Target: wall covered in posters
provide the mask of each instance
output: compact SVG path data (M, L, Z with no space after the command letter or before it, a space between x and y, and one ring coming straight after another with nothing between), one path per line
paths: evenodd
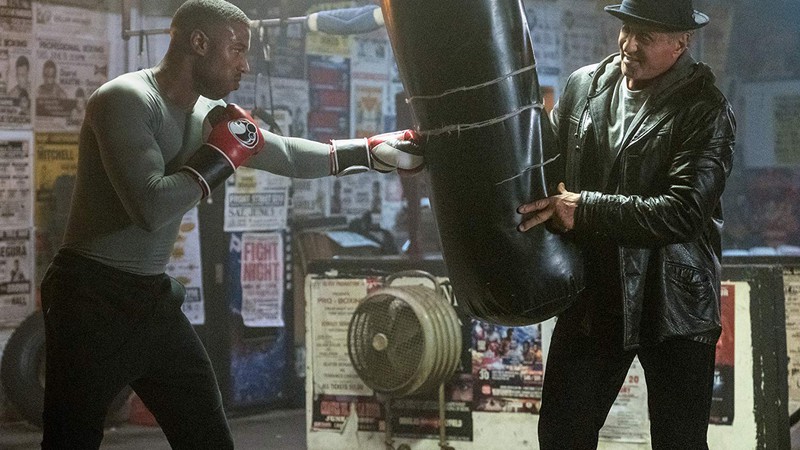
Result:
M467 360L445 384L447 438L457 448L535 448L542 378L547 372L547 353L554 320L523 327L503 327L463 317L462 347ZM384 277L359 277L341 269L334 272L309 274L306 279L308 362L306 370L306 412L308 420L307 439L309 449L383 449L386 437L386 397L378 396L362 381L349 361L348 348L348 327L360 300L384 285ZM763 279L752 285L747 281L727 281L722 284L722 319L726 332L718 347L712 409L708 436L710 448L757 448L759 414L753 406L760 388L754 384L753 369L764 362L755 361L754 344L760 313L754 312L772 300L769 296L752 297L753 286L759 286ZM600 435L599 449L642 450L650 448L646 380L640 363L634 359ZM392 427L395 444L405 443L420 449L439 449L437 396L412 395L392 400ZM797 353L796 330L787 326L789 353ZM786 321L796 321L796 296L790 296ZM798 284L792 271L784 276L791 295ZM429 279L408 275L408 282L429 286ZM789 370L790 383L797 379L797 370Z
M35 285L61 241L77 162L77 139L83 101L103 82L123 72L157 64L166 48L164 35L121 43L119 14L39 2L0 2L0 152L0 169L11 176L0 183L0 247L4 249L0 269L0 324L12 326L35 308ZM395 129L395 95L402 90L384 31L349 38L306 33L301 25L271 28L267 34L272 50L269 62L260 55L264 45L253 36L253 72L227 100L269 113L262 126L284 135L304 137L322 141L366 135ZM785 91L787 73L795 77L798 65L774 66L759 63L741 65L759 70L742 90L749 94L748 108L772 114L770 140L763 141L753 118L742 137L751 150L743 155L744 164L752 167L740 208L727 208L726 238L746 248L797 244L798 176L788 169L797 165L797 94ZM351 221L365 218L396 234L404 233L405 202L399 177L371 174L314 180L293 180L286 185L265 187L260 179L244 172L225 187L226 231L243 233L286 228L294 218L336 216ZM536 335L545 340L547 327L535 330L515 329L516 348L497 353L492 340L471 343L473 370L486 378L475 384L472 373L461 374L448 395L449 408L462 415L460 425L451 430L459 439L481 441L493 434L484 425L499 415L510 423L528 427L535 414L543 369L516 354L536 353ZM537 59L537 70L556 95L570 71L615 51L617 22L607 16L599 3L588 7L580 0L538 1L525 1ZM640 368L633 365L603 433L604 440L635 446L643 443L647 422L642 417L646 402ZM184 311L195 324L203 324L203 290L199 278L199 248L189 245L202 239L188 216L168 270L190 287ZM729 427L742 418L730 400L743 395L741 376L749 370L730 360L748 347L722 342L715 391L715 425ZM315 422L342 430L353 413L358 415L360 427L379 429L380 405L372 399L352 403L347 394L321 393ZM276 285L248 284L236 309L246 318L245 326L254 328L283 325ZM704 6L714 19L705 32L700 51L716 70L743 58L730 58L720 42L730 36L731 15L724 13L728 5ZM426 425L428 434L434 413L424 402L399 404L398 433L413 434L412 426ZM235 369L241 373L252 358L267 366L263 353L283 346L285 337L278 332L274 346L262 350L243 347ZM135 15L133 23L145 28L168 26L169 18ZM796 42L796 30L781 23L777 34L758 35L764 41L787 35L789 44ZM265 252L243 262L251 265L280 263ZM273 248L279 244L275 238L244 237L244 242L266 242ZM318 8L352 7L355 2L335 2ZM428 410L416 424L411 417L416 408ZM737 221L735 210L757 212ZM738 300L743 295L740 288L727 291ZM784 195L772 198L773 182ZM739 56L768 59L763 52ZM781 170L763 166L766 161L780 164ZM793 366L790 375L796 387L798 370ZM796 281L787 290L787 300L796 290ZM17 280L27 272L32 284ZM247 389L243 387L238 395L245 401ZM729 320L741 321L742 310ZM26 137L9 134L22 129ZM500 329L497 334L503 338L509 329ZM788 335L786 339L796 343L798 336ZM546 342L537 350L546 355ZM739 342L744 336L727 336Z

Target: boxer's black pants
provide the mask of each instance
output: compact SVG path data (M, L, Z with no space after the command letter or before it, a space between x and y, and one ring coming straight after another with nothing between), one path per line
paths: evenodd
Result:
M223 409L220 391L208 356L192 326L180 310L186 291L178 282L166 275L141 276L123 272L85 258L62 251L54 258L42 282L42 306L46 328L46 368L43 449L98 449L103 436L104 419L111 401L125 385L130 385L153 414L173 449L233 449L233 442Z

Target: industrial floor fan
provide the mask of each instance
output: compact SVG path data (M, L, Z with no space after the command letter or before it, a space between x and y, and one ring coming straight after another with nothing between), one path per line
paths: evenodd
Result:
M386 410L386 448L393 450L391 406L392 399L415 394L433 392L438 386L440 447L444 450L453 449L447 445L445 413L444 384L454 373L459 363L462 343L461 327L456 312L445 294L444 289L431 274L419 271L405 271L389 275L384 286L364 298L356 309L349 324L348 339L348 350L352 364L362 381L377 393ZM409 276L424 276L434 282L434 289L421 285L405 286L392 286L392 281Z

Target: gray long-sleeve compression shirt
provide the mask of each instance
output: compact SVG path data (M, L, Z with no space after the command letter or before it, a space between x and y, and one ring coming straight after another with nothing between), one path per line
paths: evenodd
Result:
M201 189L194 179L179 168L200 146L204 139L203 122L209 110L222 102L200 97L191 111L183 110L161 95L151 68L120 76L97 89L90 98L80 135L78 170L63 246L87 257L128 272L147 275L163 273L179 231L182 216L200 201ZM287 138L263 131L266 144L263 150L247 162L246 166L290 177L315 178L329 175L329 145L298 138Z

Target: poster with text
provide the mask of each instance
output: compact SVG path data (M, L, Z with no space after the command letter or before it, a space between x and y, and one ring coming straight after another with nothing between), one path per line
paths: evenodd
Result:
M307 138L307 118L309 110L309 85L307 80L283 78L274 78L271 85L272 101L269 112L273 116L283 135L286 136Z
M385 432L385 421L382 404L373 396L367 397L363 396L343 395L315 394L313 398L311 416L311 431L334 431L339 432L347 425L348 421L357 421L357 431L378 432Z
M440 430L440 424L438 394L430 393L426 395L418 395L392 400L392 428L393 434L399 437L418 439L438 439ZM452 396L454 388L447 382L445 393L445 431L449 440L462 441L473 441L473 426L471 400L454 400Z
M361 300L368 295L368 281L364 279L323 279L311 279L308 291L310 301L309 306L311 338L313 365L313 386L315 394L371 396L373 392L360 378L349 360L347 344L348 340L348 328L352 317Z
M327 142L333 139L350 138L350 58L335 56L309 55L307 59L309 110L307 124L308 139L320 142Z
M786 318L786 335L788 362L788 383L789 411L792 413L800 410L800 269L794 268L785 270L784 277L784 294Z
M604 424L600 431L600 440L607 441L633 443L648 443L649 427L647 408L647 397L644 371L638 358L634 358L621 388L611 408Z
M77 169L78 151L78 135L74 133L35 133L35 144L34 168L35 176L35 201L34 222L36 226L36 280L40 281L48 265L61 243L65 231Z
M305 179L292 179L291 213L293 217L321 217L325 215L328 210L328 192L330 188L331 182L329 178Z
M237 170L236 174L226 180L225 188L224 223L224 231L228 232L245 231L259 231L283 229L287 227L289 187L291 180L286 177L275 175L265 171L247 168L243 168Z
M16 326L24 320L35 308L34 281L33 277L34 259L31 228L25 229L14 229L0 230L0 326Z
M538 414L541 401L541 393L544 371L544 360L541 324L519 327L507 327L473 319L471 334L472 374L474 381L473 392L474 410L485 412L517 412Z
M230 103L234 103L250 111L261 127L273 133L284 136L301 137L306 137L307 129L306 123L309 105L308 100L308 82L304 80L284 78L267 77L257 73L257 75L245 75L238 90L231 92L225 100Z
M193 325L201 325L205 323L205 311L203 290L198 211L195 206L183 216L176 241L165 272L182 284L186 290L186 297L181 309Z
M566 79L573 71L583 66L598 62L610 54L619 51L616 44L620 24L618 20L602 10L598 3L587 4L577 0L570 0L566 2L559 2L559 6L562 10L562 14L556 26L559 31L559 39L561 47L560 57L561 67L559 73L560 85L565 85Z
M71 39L65 42L63 37L38 37L35 44L36 58L34 77L36 83L35 98L35 113L37 130L48 131L77 131L82 123L87 100L97 86L95 71L98 66L108 66L108 43L104 41L81 40Z
M384 129L383 106L389 86L390 56L390 45L384 34L380 37L354 37L351 55L351 111L352 137L367 137L382 133Z
M33 93L31 87L31 73L33 62L32 50L33 28L31 1L26 2L0 3L0 66L0 128L30 128L32 121L31 107L33 100Z
M368 172L355 175L333 178L329 204L331 215L345 215L349 221L369 215L370 220L373 216L378 218L374 223L379 223L382 207L382 187L384 174L376 172Z
M78 130L82 122L87 99L97 88L108 79L109 53L108 24L107 13L65 6L36 3L34 27L35 40L33 46L35 63L31 65L34 84L34 111L37 130L46 131L65 131Z
M241 315L245 326L254 327L284 327L283 313L285 272L283 238L282 233L242 233L241 238L240 249L241 260L240 279L242 296Z
M306 25L302 23L285 23L278 27L266 27L265 40L269 47L269 64L265 58L260 58L256 63L251 62L251 72L256 73L269 73L276 78L292 78L305 80L305 47ZM254 32L250 49L263 52L263 44L259 39L260 34ZM283 10L282 6L267 7L267 17L281 17Z
M17 228L33 228L33 160L32 137L30 133L9 132L7 137L0 133L0 229ZM13 138L11 134L19 136Z
M774 97L773 121L774 125L774 144L775 160L778 165L795 167L800 165L800 94L787 94Z

